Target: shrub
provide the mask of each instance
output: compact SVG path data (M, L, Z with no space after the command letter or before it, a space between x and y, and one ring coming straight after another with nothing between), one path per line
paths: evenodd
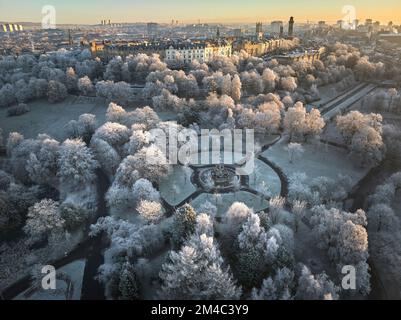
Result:
M23 103L19 103L21 104L15 105L7 109L7 116L10 117L15 116L19 116L23 114L28 113L30 110L29 106Z

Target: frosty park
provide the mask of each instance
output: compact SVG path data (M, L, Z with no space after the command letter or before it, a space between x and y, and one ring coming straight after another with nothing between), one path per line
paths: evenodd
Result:
M273 57L256 57L243 50L228 56L216 55L206 62L163 59L159 54L140 53L99 57L86 48L63 49L40 53L3 54L0 58L0 288L1 298L23 300L136 299L215 299L296 300L349 299L401 299L401 66L386 63L385 54L344 42L332 34L334 42L324 43L326 53L314 61L301 60L283 63ZM220 133L245 132L252 129L252 144L248 145L243 134L240 149L224 149ZM42 290L42 266L55 266L56 290ZM309 41L325 41L318 35L286 38L284 52L304 45ZM344 269L350 268L355 276L351 288L344 287ZM253 168L244 175L238 170L248 159ZM182 150L177 159L171 150ZM164 138L164 149L156 140ZM388 52L398 49L389 45Z

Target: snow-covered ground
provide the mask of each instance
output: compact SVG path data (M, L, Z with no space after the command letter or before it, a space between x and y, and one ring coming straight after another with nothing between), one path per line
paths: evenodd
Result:
M50 290L45 290L40 287L34 287L30 288L16 296L15 300L80 300L81 295L82 283L86 261L83 259L72 262L56 270L56 290L48 289Z
M163 179L160 184L159 189L161 195L170 205L175 206L180 203L196 191L196 187L191 183L191 176L193 172L191 168L178 165L175 165L171 171L168 176Z
M20 132L27 138L34 138L41 133L46 133L59 140L66 139L64 127L71 120L77 120L80 115L86 113L90 113L95 115L97 120L97 125L100 126L106 122L105 116L108 104L103 98L69 96L65 101L58 103L51 103L44 99L34 101L27 103L31 111L20 116L11 117L7 117L7 108L0 109L0 128L2 128L4 137L7 137L10 132ZM172 120L176 120L177 114L172 111L162 111L157 113L161 120L165 121ZM127 107L126 110L131 111L136 109L136 107ZM138 103L137 107L143 107L147 103Z
M255 165L253 173L249 177L249 187L257 191L262 192L267 196L275 196L280 195L281 189L281 182L279 177L275 171L269 166L260 160L255 158ZM263 184L265 184L267 188L262 188Z
M99 125L104 123L107 106L106 102L95 98L88 98L69 96L64 102L52 104L45 100L40 100L28 103L31 112L15 117L7 117L6 113L6 109L0 109L0 126L3 130L4 137L8 136L9 132L20 132L27 138L34 138L41 133L45 133L50 135L59 140L65 139L65 125L71 120L77 120L80 115L86 113L91 113L95 115Z
M269 135L257 133L255 133L254 138L255 142L258 148L259 147L266 146L271 144L275 142L276 140L280 139L280 136L278 135Z
M156 111L155 109L155 111L161 120L166 121L175 121L177 118L177 113L174 111Z
M348 175L353 181L354 185L368 173L369 168L362 168L352 161L346 150L319 142L312 144L303 144L305 151L300 158L293 161L293 163L290 163L288 153L286 149L287 142L283 139L263 153L262 157L266 158L274 163L283 170L284 174L288 177L297 172L303 172L311 179L321 176L325 176L331 178L336 179L339 174Z
M194 199L191 204L199 214L199 208L207 201L218 207L217 208L217 217L222 217L227 211L230 206L235 202L242 202L251 208L256 212L264 210L268 208L268 202L264 199L257 195L244 191L239 191L235 193L216 194L218 195L213 194L203 193Z

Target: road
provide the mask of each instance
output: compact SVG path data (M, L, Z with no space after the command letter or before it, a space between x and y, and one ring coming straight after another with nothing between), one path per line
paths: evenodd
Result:
M319 109L325 120L329 120L338 114L347 109L367 95L375 89L378 85L366 83L362 83L334 98L322 105Z

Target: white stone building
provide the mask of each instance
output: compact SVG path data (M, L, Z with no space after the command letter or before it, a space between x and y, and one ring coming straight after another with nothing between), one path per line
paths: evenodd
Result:
M199 61L200 63L207 62L211 60L213 56L220 55L230 57L232 54L232 45L228 43L214 43L207 42L203 43L190 43L186 44L172 45L166 49L165 56L166 60L182 60L186 63L189 63L195 60Z

